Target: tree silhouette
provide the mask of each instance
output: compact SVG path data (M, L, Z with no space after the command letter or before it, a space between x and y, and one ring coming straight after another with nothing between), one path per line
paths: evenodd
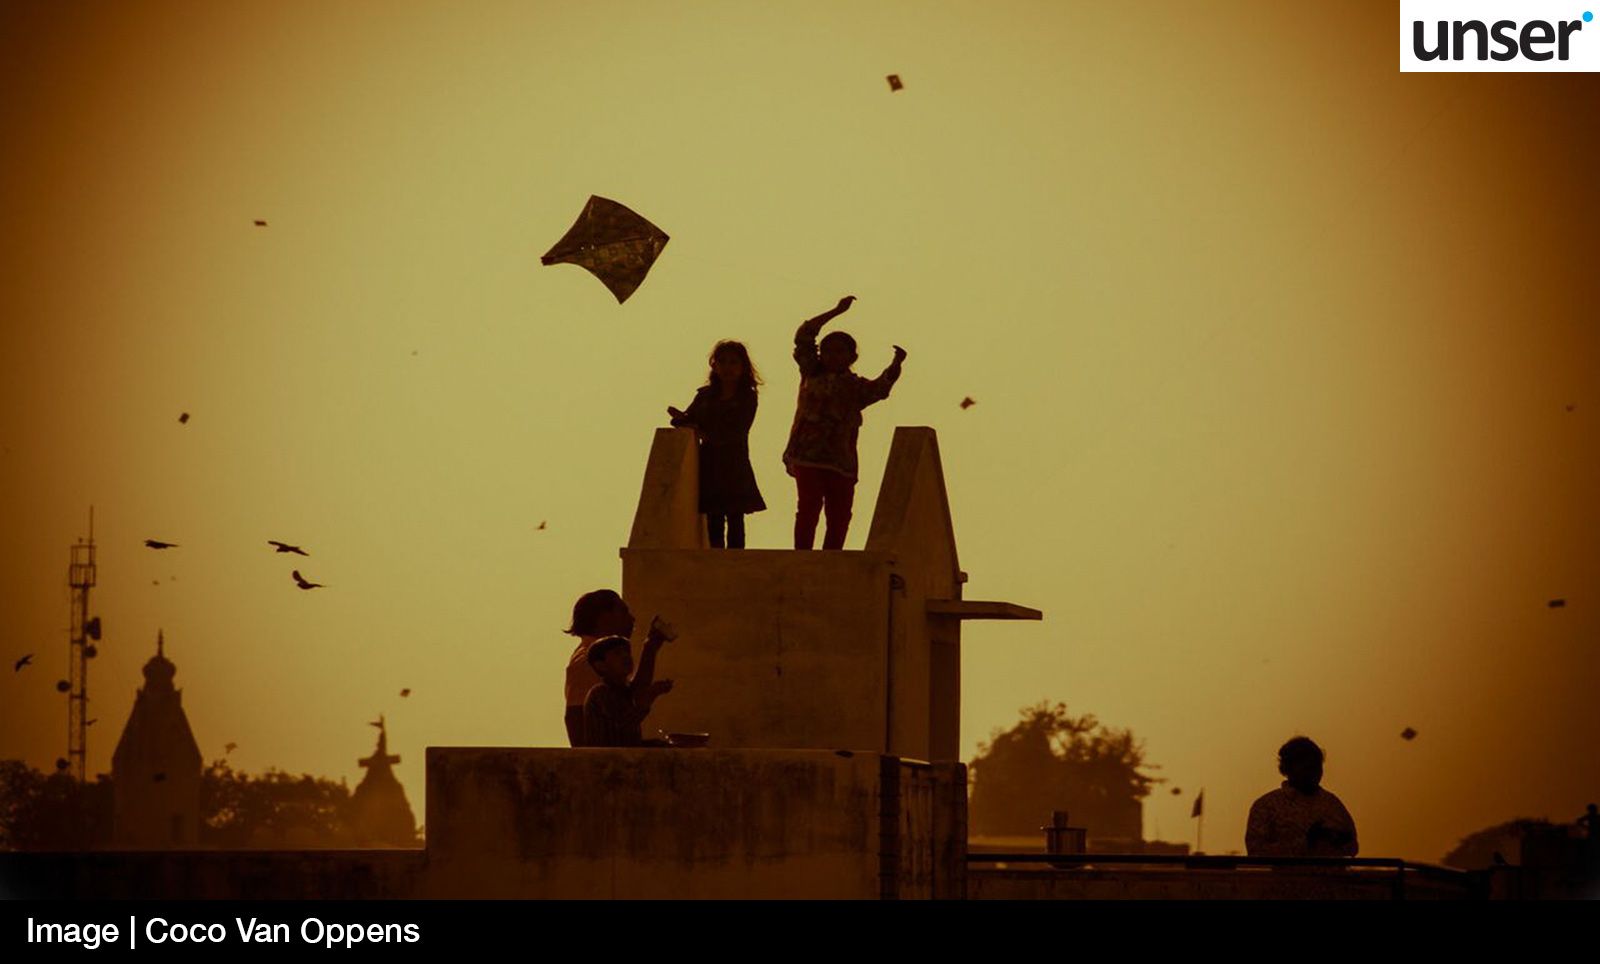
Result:
M269 848L274 849L333 848L352 846L353 840L349 827L350 793L346 784L305 774L297 776L273 769L255 777L232 769L224 758L213 761L202 774L201 789L202 843L208 846L231 849Z
M979 836L1036 836L1054 810L1068 810L1073 825L1087 827L1091 839L1137 841L1142 839L1142 809L1140 803L1160 780L1143 771L1158 768L1145 762L1143 745L1129 730L1104 727L1093 715L1072 716L1065 704L1042 702L1021 711L1022 720L1006 731L996 730L971 762L973 785L970 806L972 831Z
M1442 860L1443 865L1468 870L1481 870L1495 865L1495 855L1499 854L1506 863L1521 864L1522 840L1530 834L1555 827L1549 820L1533 818L1519 818L1481 830L1464 837Z
M226 849L313 849L361 846L351 826L351 794L346 784L305 774L298 776L272 769L256 777L233 769L221 758L204 769L200 786L200 847ZM19 760L0 760L0 850L69 851L94 850L112 846L113 781L104 773L93 783L83 785L65 773L44 774Z
M105 846L110 839L112 812L111 780L103 774L92 784L82 784L65 772L43 773L18 760L0 760L0 850L72 851L94 849Z

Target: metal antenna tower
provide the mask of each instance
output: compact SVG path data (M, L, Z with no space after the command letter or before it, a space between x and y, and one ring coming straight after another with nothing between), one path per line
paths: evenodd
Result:
M88 700L88 661L97 655L96 643L101 639L100 619L88 617L90 591L96 583L95 545L93 539L93 509L91 505L89 520L89 536L87 540L81 539L70 548L69 583L72 589L71 620L69 647L69 679L57 685L68 695L68 756L57 763L59 769L70 769L75 779L81 782L86 779L87 733L85 719Z

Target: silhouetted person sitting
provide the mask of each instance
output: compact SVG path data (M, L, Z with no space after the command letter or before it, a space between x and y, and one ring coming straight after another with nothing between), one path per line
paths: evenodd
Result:
M1577 820L1578 825L1584 830L1586 838L1593 842L1600 842L1600 810L1594 802L1587 805L1585 814Z
M1320 787L1323 774L1324 753L1316 743L1307 737L1295 737L1280 747L1278 770L1285 778L1280 788L1259 797L1250 808L1246 834L1246 849L1249 856L1300 856L1353 857L1359 852L1354 820L1336 795Z
M640 682L633 674L634 668L629 641L617 635L596 641L588 650L588 659L602 681L590 690L584 704L583 745L591 747L632 747L665 745L658 741L645 741L642 737L642 723L649 713L655 699L671 690L672 680ZM658 648L664 636L658 637L653 626L651 639Z
M583 704L588 693L600 680L587 655L589 647L597 640L607 636L631 637L636 620L621 597L613 590L603 589L586 593L576 601L568 634L579 637L579 643L570 656L565 675L565 725L571 747L583 746ZM636 679L646 686L653 678L655 657L661 643L670 640L673 635L657 617L640 658ZM652 638L659 634L661 638L652 642Z

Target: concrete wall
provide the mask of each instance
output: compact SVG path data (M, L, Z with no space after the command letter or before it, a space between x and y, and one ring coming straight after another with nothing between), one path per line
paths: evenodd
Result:
M1301 899L1324 900L1464 899L1483 896L1470 879L1425 879L1409 873L1404 888L1397 890L1393 871L1243 868L1229 870L1174 867L1146 869L1126 866L1076 870L975 868L968 871L967 892L968 899L1029 900L1244 900Z
M895 887L885 890L885 896L912 896L942 899L964 899L966 886L966 788L964 763L926 763L882 756L884 797L881 805L882 851L886 879L892 870Z
M679 638L662 648L656 676L675 680L675 690L658 700L644 726L647 737L657 730L711 733L712 748L849 748L887 751L888 647L891 558L881 553L774 550L717 551L634 549L623 550L623 594L643 625L657 612L675 624Z
M963 868L951 866L952 842L936 840L935 802L964 790L964 768L909 763L866 752L803 750L583 750L432 748L428 749L428 869L423 896L460 897L661 898L841 898L928 897L958 888Z
M928 616L927 601L960 599L961 581L953 527L935 434L931 428L897 427L866 542L866 550L887 553L898 562L892 597L889 752L926 759L959 760L960 678L960 620Z
M709 545L704 518L699 512L698 463L698 445L693 428L656 428L646 466L640 497L630 534L629 545L638 548L705 548Z

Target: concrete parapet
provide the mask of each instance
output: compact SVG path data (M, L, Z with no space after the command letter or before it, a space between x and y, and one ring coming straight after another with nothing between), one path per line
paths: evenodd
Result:
M428 749L428 865L423 896L527 898L889 898L955 896L965 868L953 863L960 842L940 838L958 827L943 805L966 789L964 766L916 763L869 752L815 750L519 749L437 748Z

